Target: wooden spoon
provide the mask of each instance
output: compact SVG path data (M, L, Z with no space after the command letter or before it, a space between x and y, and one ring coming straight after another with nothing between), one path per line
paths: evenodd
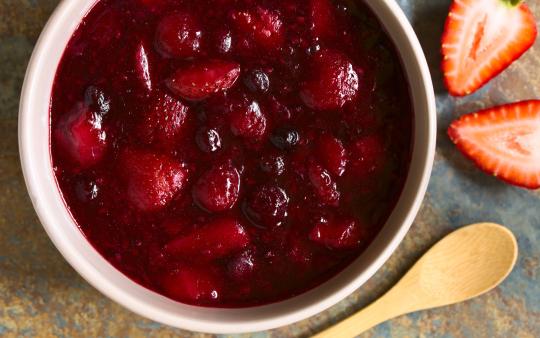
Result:
M314 336L318 338L326 337L337 338L354 337L374 326L392 318L411 312L453 304L473 298L491 290L504 280L508 276L516 262L518 251L517 242L511 231L500 225L489 223L481 223L468 226L453 232L434 245L409 271L396 285L383 296L367 307L341 322Z

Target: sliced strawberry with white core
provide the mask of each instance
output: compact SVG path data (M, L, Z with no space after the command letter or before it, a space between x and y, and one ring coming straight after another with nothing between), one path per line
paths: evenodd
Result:
M501 72L533 45L536 38L537 32L534 18L529 8L518 0L454 0L450 9L442 39L442 53L443 57L442 66L446 86L451 94L455 96L462 96L467 95L475 91Z
M483 170L511 184L531 189L540 188L540 100L530 100L496 107L463 116L452 123L448 130L449 137L465 155L470 158Z

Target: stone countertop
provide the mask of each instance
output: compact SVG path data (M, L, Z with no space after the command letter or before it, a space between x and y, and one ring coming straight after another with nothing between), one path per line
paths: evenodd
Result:
M352 295L327 311L302 322L275 330L253 335L257 337L306 337L344 318L384 293L425 250L446 234L462 225L482 221L492 221L506 224L518 238L520 253L516 268L502 286L479 298L460 304L400 317L379 326L364 334L364 337L532 337L540 335L540 193L514 188L478 171L456 151L447 138L445 131L451 120L464 113L494 105L523 99L538 98L540 87L540 48L538 44L505 72L480 91L469 97L456 99L447 95L442 85L439 67L439 41L450 0L398 0L417 32L429 61L436 89L439 127L436 161L428 192L421 211L406 238L392 257L372 279ZM39 223L26 192L19 162L17 144L17 122L19 94L26 66L38 34L59 0L0 0L0 129L3 135L0 139L0 337L38 336L91 336L132 337L156 336L211 337L170 328L137 316L106 298L90 286L67 264L54 247ZM540 0L528 0L528 4L540 20Z

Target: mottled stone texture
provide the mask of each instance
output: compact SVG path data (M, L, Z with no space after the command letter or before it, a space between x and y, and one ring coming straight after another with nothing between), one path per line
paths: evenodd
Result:
M433 175L423 207L411 231L387 264L362 288L333 308L303 322L269 332L259 333L255 337L304 337L340 320L379 296L432 244L448 232L465 224L481 221L493 221L505 224L513 230L519 240L520 254L517 267L501 287L479 298L462 304L404 316L379 326L363 336L372 337L539 337L540 331L540 193L513 188L481 173L459 155L446 137L445 130L452 119L472 110L516 100L536 98L540 95L540 46L536 46L508 70L479 92L467 98L455 99L448 96L442 86L439 68L439 39L450 0L398 0L415 27L427 55L435 84L439 122L437 157ZM59 0L0 0L0 159L0 337L36 336L134 336L192 336L187 332L173 329L142 318L115 304L100 294L79 277L55 249L40 225L27 196L18 159L17 142L17 115L19 94L27 62L39 32ZM528 0L529 4L540 20L540 0ZM193 337L208 336L194 333Z

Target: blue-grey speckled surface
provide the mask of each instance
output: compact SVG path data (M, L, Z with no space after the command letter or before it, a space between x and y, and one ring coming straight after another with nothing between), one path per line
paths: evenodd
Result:
M464 99L453 99L443 91L438 68L439 56L438 52L439 40L449 0L399 0L419 36L428 58L436 87L439 122L438 149L433 175L423 207L411 231L388 263L363 287L345 300L327 311L305 321L269 332L259 333L255 337L305 337L343 318L383 293L412 263L427 248L445 234L462 225L479 221L493 221L505 224L513 230L519 240L520 254L516 269L501 287L477 299L462 304L401 317L379 326L363 336L370 337L540 337L540 193L513 188L481 173L459 155L447 139L444 131L452 119L466 112L496 104L522 99L537 98L540 93L540 46L536 46L501 76L479 92ZM26 193L18 160L16 126L19 93L26 65L37 36L58 0L0 0L0 158L0 337L33 336L118 336L191 336L188 332L172 329L139 317L108 300L83 281L55 250L36 218ZM528 0L529 5L540 19L540 0ZM199 338L207 335L193 334Z

